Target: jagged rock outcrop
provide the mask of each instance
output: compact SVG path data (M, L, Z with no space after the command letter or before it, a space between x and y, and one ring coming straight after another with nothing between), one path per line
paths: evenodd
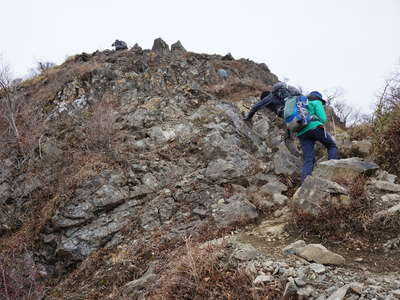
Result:
M171 52L182 52L182 53L186 52L186 50L183 46L181 42L178 39L178 41L171 45Z
M163 40L161 38L157 38L156 40L155 38L152 48L152 50L161 55L170 53L169 45Z
M159 258L165 259L189 237L212 238L225 230L233 234L239 224L254 224L266 215L286 220L291 204L315 215L326 202L347 205L352 201L348 187L336 180L341 176L350 183L360 175L369 176L366 186L368 197L383 203L375 219L384 218L398 212L399 188L393 176L378 171L375 164L357 158L319 163L314 173L292 197L302 162L300 157L292 154L284 145L282 122L269 112L262 112L255 117L252 126L242 121L244 111L257 100L260 92L269 88L278 80L265 64L258 64L246 59L234 59L232 55L210 55L187 52L179 41L170 47L161 39L155 39L152 50L142 49L137 43L133 48L122 51L107 51L76 55L47 75L36 78L31 85L26 84L20 90L38 103L38 111L44 115L46 129L37 145L33 159L21 170L13 169L13 163L8 163L0 172L0 236L6 237L28 232L35 246L32 255L50 276L63 276L78 266L80 262L108 253L101 262L104 271L114 267L129 273L121 283L124 296L141 298L150 285L158 284L160 270L152 265ZM293 277L288 287L300 295L317 297L320 290L312 289L308 279L318 277L318 284L328 278L330 284L336 280L333 269L314 264L277 261L264 257L263 251L248 240L227 245L227 252L241 267L254 271L254 284L258 285L277 280L279 276ZM273 224L266 229L261 222L260 231L280 237L285 234L285 223ZM30 217L38 227L31 231L23 227ZM169 244L171 253L155 256ZM79 289L91 289L90 295L95 288L86 282ZM357 279L340 271L346 282ZM131 261L140 257L140 271ZM89 267L83 262L77 274ZM143 245L153 246L142 253ZM323 294L330 295L335 291L323 290ZM359 145L364 151L368 145Z
M93 169L88 165L81 165L83 177L76 176L76 182L68 193L50 214L36 241L43 246L37 257L53 272L51 265L56 265L59 271L82 260L97 250L118 245L124 239L124 230L151 232L164 229L169 226L173 228L166 238L195 233L198 227L211 221L222 227L244 222L254 222L260 214L254 203L254 190L259 189L261 183L253 178L272 171L266 162L270 161L273 146L279 145L276 140L272 145L268 132L263 131L267 127L277 136L284 132L274 125L274 118L267 115L254 121L254 130L242 121L242 103L255 102L261 90L251 84L255 78L267 88L278 79L262 66L247 60L235 61L241 65L240 71L220 56L188 53L179 42L170 47L174 55L169 55L169 46L161 39L156 39L151 51L142 49L137 44L131 49L120 51L108 51L85 54L85 61L80 60L79 55L65 64L60 70L71 68L84 69L84 73L78 73L58 89L46 107L46 117L50 130L40 142L40 156L60 162L67 158L66 151L74 151L64 139L77 139L67 128L58 126L69 119L79 121L71 125L72 132L85 132L85 137L81 142L93 151L91 155L102 155L91 145L86 131L79 124L90 118L94 107L103 105L104 98L113 99L107 132L111 135L113 155L125 154L120 158L124 167L117 167L108 161L102 163L100 170ZM49 165L48 173L53 176L30 176L22 175L14 180L15 186L5 179L1 183L1 203L12 202L15 197L29 203L26 199L34 192L54 183L61 171ZM244 91L242 102L235 104L229 101L229 89L226 100L220 98L221 80L217 73L222 64L233 82L241 86L246 83L250 89ZM276 183L265 187L272 193L276 206L286 203L285 188ZM1 217L4 225L10 227L6 218ZM106 133L96 131L95 136ZM226 190L230 186L236 186L231 190Z

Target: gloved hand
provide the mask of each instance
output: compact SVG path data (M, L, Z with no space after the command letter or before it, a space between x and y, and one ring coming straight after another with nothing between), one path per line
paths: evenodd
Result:
M252 120L250 115L249 114L247 115L243 118L244 121L251 122L251 120Z

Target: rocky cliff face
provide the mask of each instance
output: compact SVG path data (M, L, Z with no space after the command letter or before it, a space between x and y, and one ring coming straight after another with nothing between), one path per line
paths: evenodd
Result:
M317 200L352 201L348 189L335 182L336 171L355 170L354 178L363 173L365 164L354 162L320 168L318 178L311 180L291 198L298 185L298 175L302 160L289 152L282 141L284 131L279 120L269 112L259 113L251 127L242 121L242 114L256 101L259 94L278 80L265 65L244 59L236 60L231 56L197 54L189 52L179 43L170 48L161 40L156 40L152 50L143 50L137 45L128 50L99 52L77 55L61 65L21 85L19 92L37 103L44 128L34 154L22 169L15 169L12 154L3 161L0 190L0 235L5 249L16 244L27 249L46 279L61 278L59 286L53 283L47 298L84 299L103 296L117 297L121 291L132 297L141 297L151 290L149 286L156 284L173 252L181 248L183 239L189 236L200 241L216 238L241 224L254 224L263 220L288 216L288 205L294 203L306 210L315 206L313 195L319 193ZM394 195L384 208L389 209L399 196L393 179L374 180ZM117 292L112 286L108 273L114 276Z

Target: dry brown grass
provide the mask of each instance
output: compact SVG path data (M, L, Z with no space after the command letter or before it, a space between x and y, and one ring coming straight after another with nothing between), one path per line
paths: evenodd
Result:
M132 299L126 295L124 287L127 283L143 276L152 264L156 274L169 274L170 266L169 262L182 256L186 253L186 240L181 235L173 238L167 238L171 228L163 228L162 230L149 233L141 231L136 219L130 224L121 232L124 236L124 243L117 247L109 249L102 249L92 254L74 270L59 282L54 282L55 287L49 293L50 299L83 299L81 300L106 298L115 299ZM208 223L198 228L198 232L193 232L192 244L197 245L216 238L227 235L234 227L219 229L213 224ZM152 294L155 298L162 287L157 282L153 282L142 291L146 295Z
M231 79L228 79L218 84L212 85L207 88L208 92L220 98L224 98L231 101L238 101L248 97L257 97L264 91L270 88L269 86L264 83L260 80L242 80L235 78Z
M215 246L209 245L203 248L196 245L189 239L186 239L185 244L184 253L177 256L170 262L166 273L163 274L160 280L161 286L149 299L278 299L282 294L282 287L281 283L277 281L257 286L253 284L254 278L232 262L230 262L224 254L224 245Z
M33 300L40 299L44 294L44 285L41 279L41 274L32 258L26 250L18 255L13 251L5 255L0 255L0 298L6 300Z
M45 117L41 114L40 109L36 104L23 95L13 90L9 97L10 105L6 105L5 99L1 99L0 112L0 155L3 159L6 157L12 159L16 167L20 168L21 164L32 157L33 152L38 146L38 142L45 128Z

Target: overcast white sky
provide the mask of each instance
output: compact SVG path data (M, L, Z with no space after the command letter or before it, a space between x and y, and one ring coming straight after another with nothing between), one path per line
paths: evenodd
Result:
M132 47L137 41L143 48L151 48L154 39L161 36L169 45L179 39L186 49L193 52L225 54L230 51L235 58L248 58L257 62L265 62L280 79L288 78L291 84L302 86L306 90L324 90L337 87L344 88L346 98L350 104L367 111L375 100L375 94L382 86L384 80L400 61L400 0L203 0L199 1L177 0L2 0L0 23L0 51L4 62L9 64L15 76L23 76L38 60L62 63L68 55L110 48L116 38L124 40Z

